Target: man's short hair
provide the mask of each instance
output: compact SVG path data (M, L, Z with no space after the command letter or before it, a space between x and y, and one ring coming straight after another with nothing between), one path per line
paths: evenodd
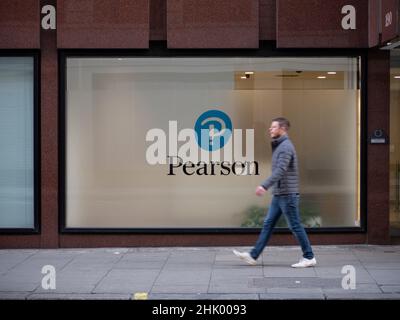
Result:
M273 118L272 122L278 122L280 127L286 129L284 130L288 131L290 127L290 121L283 117L279 117L274 119Z

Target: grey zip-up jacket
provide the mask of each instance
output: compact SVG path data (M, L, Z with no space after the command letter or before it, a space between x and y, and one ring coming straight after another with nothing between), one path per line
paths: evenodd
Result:
M281 195L299 193L298 163L295 148L287 135L283 135L277 139L273 139L271 143L272 147L272 175L260 185L266 189L273 187L272 192L273 195Z

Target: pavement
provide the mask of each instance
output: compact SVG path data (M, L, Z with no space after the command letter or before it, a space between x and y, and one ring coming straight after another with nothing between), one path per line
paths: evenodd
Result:
M160 300L337 300L367 300L400 300L400 246L347 245L345 246L312 246L318 263L316 267L301 269L290 268L291 264L297 262L301 256L300 248L290 246L266 247L256 266L248 265L233 255L232 249L249 250L249 247L170 247L148 248L46 249L24 249L0 250L0 300L43 300L47 299L76 300L132 300L137 299Z

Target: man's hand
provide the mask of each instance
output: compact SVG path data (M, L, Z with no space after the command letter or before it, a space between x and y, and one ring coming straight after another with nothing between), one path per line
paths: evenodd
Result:
M256 188L256 194L257 196L261 196L265 194L267 190L265 189L263 188L265 187L259 186Z

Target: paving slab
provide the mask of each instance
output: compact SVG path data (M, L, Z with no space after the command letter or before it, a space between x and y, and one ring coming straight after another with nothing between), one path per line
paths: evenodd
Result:
M243 281L245 282L228 283L230 284L224 283L214 283L210 284L210 285L207 292L209 293L228 294L240 294L261 293L265 293L266 289L265 288L261 288L251 287L248 282Z
M167 270L163 269L158 277L155 282L155 285L159 286L163 286L163 285L167 286L176 285L178 286L183 285L199 285L208 284L211 276L212 269L210 268L206 270L196 270L195 272L192 270Z
M111 293L103 294L79 294L73 293L75 294L52 293L35 293L28 296L26 300L131 300L131 294L109 294Z
M349 274L348 268L342 268L345 266L337 266L321 267L322 266L314 268L318 278L331 278L342 279ZM371 275L364 267L359 265L354 266L355 278L357 283L376 283L376 281ZM343 269L343 274L342 272Z
M130 270L120 269L116 269L111 271L98 283L96 287L93 291L93 293L121 293L144 292L149 292L153 285L160 271L149 269L144 270L136 269Z
M315 268L293 268L289 266L282 267L276 266L264 266L263 269L263 273L264 277L291 277L289 278L298 277L315 277L317 276Z
M9 291L12 292L30 292L36 290L36 288L40 285L40 281L34 282L36 281L28 281L30 282L24 281L19 281L15 279L1 278L0 279L0 291L5 292Z
M327 300L399 300L400 298L400 294L384 293L379 294L365 293L354 293L350 292L348 293L325 293L325 296Z
M171 293L167 294L159 293L151 293L148 298L150 300L259 300L259 294L225 294L211 293L189 294L181 294Z
M317 293L308 293L296 294L298 293L293 294L283 293L284 294L274 293L263 293L265 294L260 294L260 300L325 300L325 296L323 294Z
M275 288L267 288L266 291L267 294L293 294L308 295L310 294L323 295L323 290L320 288L285 288L287 287L281 288L277 287Z
M208 289L208 284L192 284L186 285L181 284L177 285L154 285L151 290L151 293L176 293L181 294L188 293L193 294L202 293L206 293Z
M31 293L32 292L0 292L0 300L25 300Z
M385 293L381 289L381 287L376 284L360 284L356 283L356 285L354 289L348 288L350 289L345 289L341 287L335 288L323 288L323 292L326 294L364 294L369 293L378 294Z
M379 288L385 293L399 293L400 295L400 285L384 285Z
M254 287L269 289L274 288L292 288L296 289L313 288L341 288L341 279L327 278L298 277L291 278L287 277L275 277L269 278L263 277L265 278L256 278L252 279L251 285Z
M1 255L0 256L0 274L1 274L10 270L20 264L33 255L38 251L4 251L3 251Z
M368 271L371 276L378 284L383 285L400 285L400 275L399 270L389 270L373 269L369 269L369 271Z

